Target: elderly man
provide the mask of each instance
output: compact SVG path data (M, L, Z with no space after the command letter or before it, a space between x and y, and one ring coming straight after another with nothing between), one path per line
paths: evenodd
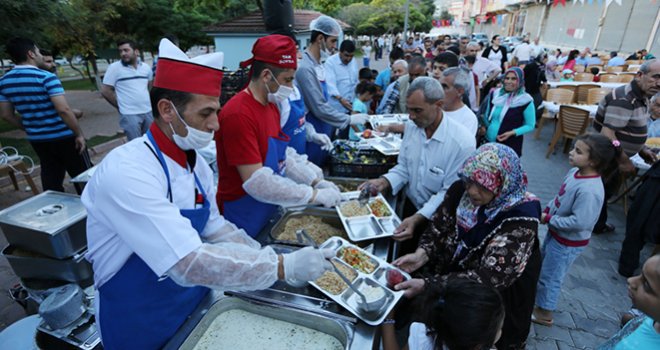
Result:
M124 131L129 141L142 135L147 131L153 120L152 111L149 96L149 90L153 77L153 73L149 65L139 60L139 51L135 42L128 40L119 40L117 46L121 60L113 63L109 66L104 77L101 91L102 95L113 107L117 108L120 114L120 126Z
M311 40L306 49L295 75L296 83L301 92L307 112L306 116L307 122L313 125L316 132L325 134L332 138L336 130L346 130L349 125L364 124L367 120L366 114L349 114L337 111L329 102L331 98L328 93L325 71L322 61L327 60L336 46L338 37L342 31L337 21L330 17L323 15L310 22ZM307 154L311 162L322 167L328 157L328 153L315 143L307 143Z
M533 47L529 43L529 37L524 37L522 43L515 48L513 52L513 56L517 58L520 65L522 69L530 60L533 57L534 51Z
M466 54L467 47L470 42L470 37L467 35L461 35L459 39L459 48L460 56L465 56Z
M402 48L396 47L390 51L389 56L390 66L379 73L376 78L375 83L377 85L383 90L385 90L389 84L390 84L399 77L393 78L393 64L399 60L403 60L404 56ZM405 75L407 72L407 61L406 63L405 70Z
M477 42L470 42L467 47L466 56L470 56L475 58L475 63L473 64L472 71L476 74L478 78L479 88L482 88L492 81L494 79L501 73L501 69L500 65L493 62L486 58L485 58L478 54L480 47Z
M421 56L413 56L408 62L408 74L402 76L389 85L377 109L377 114L404 113L408 112L405 99L406 93L411 83L417 78L425 75L426 71L426 60Z
M478 125L478 119L472 110L464 104L463 99L465 93L470 86L470 72L462 68L456 67L452 67L443 71L440 81L445 94L443 108L444 116L452 120L466 128L472 136L476 136Z
M352 110L352 103L355 97L355 88L358 83L358 63L353 59L356 48L354 42L350 40L345 40L340 44L339 52L329 57L324 64L325 74L326 81L330 97L330 103L338 112L345 113Z
M652 152L644 146L647 136L648 102L649 98L660 91L660 61L652 60L644 62L634 80L623 86L616 88L600 101L594 121L594 128L612 140L620 143L622 149L621 156L617 159L619 166L619 171L624 174L631 174L636 170L629 158L639 152L640 156L650 161L655 158ZM605 233L614 231L614 226L607 223L607 201L604 202L599 218L594 228L594 233ZM617 181L605 182L606 200L617 190ZM619 177L613 175L609 179L614 180Z
M330 266L325 258L333 253L306 248L283 256L269 247L262 247L245 233L220 215L214 200L215 189L212 171L197 151L213 141L213 134L218 128L219 99L222 76L222 53L203 55L191 60L171 42L165 39L160 42L158 72L150 95L156 118L146 135L115 149L107 155L89 182L81 198L87 212L88 259L93 263L96 317L105 349L161 349L212 290L252 290L268 288L279 279L299 286L301 281L316 279ZM267 82L262 78L262 89Z
M367 181L380 192L390 188L395 194L404 189L408 200L404 212L404 219L400 226L395 230L394 239L400 241L412 239L415 232L416 239L443 199L446 191L452 183L458 179L457 171L475 148L475 137L460 124L449 118L445 118L443 110L445 94L439 82L431 77L419 77L413 81L406 93L406 98L410 120L405 125L404 137L396 166L380 178ZM417 243L413 240L408 244L414 249Z

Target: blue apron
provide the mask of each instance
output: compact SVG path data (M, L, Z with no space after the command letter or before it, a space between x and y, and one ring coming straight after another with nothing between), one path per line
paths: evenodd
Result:
M294 100L289 99L290 110L288 119L286 123L282 128L283 133L287 135L290 139L288 146L294 148L298 154L306 154L306 132L304 124L305 124L305 106L302 97L300 99Z
M256 237L268 222L277 212L279 206L258 201L248 194L236 200L222 202L223 212L224 217L238 227L243 229L252 237ZM271 168L275 174L284 176L285 172L286 146L287 148L288 138L285 134L280 134L279 138L269 137L268 142L268 149L263 166Z
M320 167L323 167L329 154L328 152L321 149L321 146L311 142L307 142L307 149L308 160ZM326 134L332 140L336 130L335 127L321 120L315 116L309 111L306 117L307 121L311 123L315 128L316 132ZM327 85L325 81L320 81L320 82L325 100L328 101L329 95Z
M161 349L195 309L211 289L204 287L182 287L168 278L160 279L137 254L133 253L119 271L108 281L99 288L100 308L100 324L104 350L119 349ZM193 170L196 184L200 192L203 203L201 208L180 210L181 215L189 219L193 228L201 235L210 215L210 205L203 188ZM155 150L168 181L168 198L172 202L170 177L164 158L150 131L147 135Z

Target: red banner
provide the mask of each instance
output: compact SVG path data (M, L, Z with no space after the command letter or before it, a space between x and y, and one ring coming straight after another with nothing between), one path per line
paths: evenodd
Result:
M566 0L554 0L553 7L556 7L560 2L565 8L566 4Z

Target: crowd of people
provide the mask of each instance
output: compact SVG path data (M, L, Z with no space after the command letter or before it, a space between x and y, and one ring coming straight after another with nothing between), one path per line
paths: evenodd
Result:
M569 155L570 169L556 197L545 206L527 190L527 177L521 163L524 136L535 129L542 100L541 87L561 70L567 80L576 67L597 64L588 49L566 53L547 52L536 39L532 45L528 39L509 53L496 34L486 48L466 36L430 38L415 34L401 42L390 35L361 43L347 39L337 43L343 32L336 20L323 15L310 23L310 40L298 60L295 38L275 33L258 39L241 67L250 69L249 84L220 108L222 52L189 58L170 40L162 39L155 71L139 59L136 43L126 40L116 44L122 60L108 67L101 94L120 112L120 124L130 141L105 156L81 196L87 211L88 257L94 268L98 320L105 349L159 348L166 342L211 289L252 290L267 288L279 279L297 287L329 270L333 250L306 248L284 255L254 240L281 206L312 205L334 207L342 200L338 187L323 177L333 139L357 139L370 114L406 113L411 121L381 127L378 131L404 134L396 166L382 176L362 184L378 192L402 193L405 200L401 221L392 238L402 243L401 254L392 263L414 276L394 287L408 297L382 324L383 349L398 349L397 328L409 333L409 349L524 348L531 322L551 326L564 277L593 234L613 231L607 220L607 200L613 193L615 179L634 170L629 159L637 153L654 166L635 202L640 208L630 213L618 272L627 277L632 301L640 314L607 343L618 349L660 346L660 257L654 255L644 263L641 277L631 277L640 265L639 253L645 242L659 243L657 194L659 181L657 156L644 145L647 137L658 137L660 110L660 63L644 51L637 58L644 61L633 81L613 91L600 102L592 132L579 136ZM5 46L17 66L0 79L0 116L25 130L42 163L42 188L61 191L65 170L72 177L87 169L85 139L55 74L43 70L44 54L32 40L15 38ZM215 144L218 173L217 191L211 170L197 151ZM387 55L389 66L380 73L369 68L372 49L376 61ZM538 237L539 225L548 225L548 234L542 243ZM358 47L363 53L362 69L354 57ZM620 64L614 51L608 64Z

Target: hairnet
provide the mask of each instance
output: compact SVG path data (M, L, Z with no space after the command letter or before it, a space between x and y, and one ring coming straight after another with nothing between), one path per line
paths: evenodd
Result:
M318 31L326 35L331 36L339 36L342 31L340 26L336 20L330 17L325 15L321 15L310 23L310 30Z

